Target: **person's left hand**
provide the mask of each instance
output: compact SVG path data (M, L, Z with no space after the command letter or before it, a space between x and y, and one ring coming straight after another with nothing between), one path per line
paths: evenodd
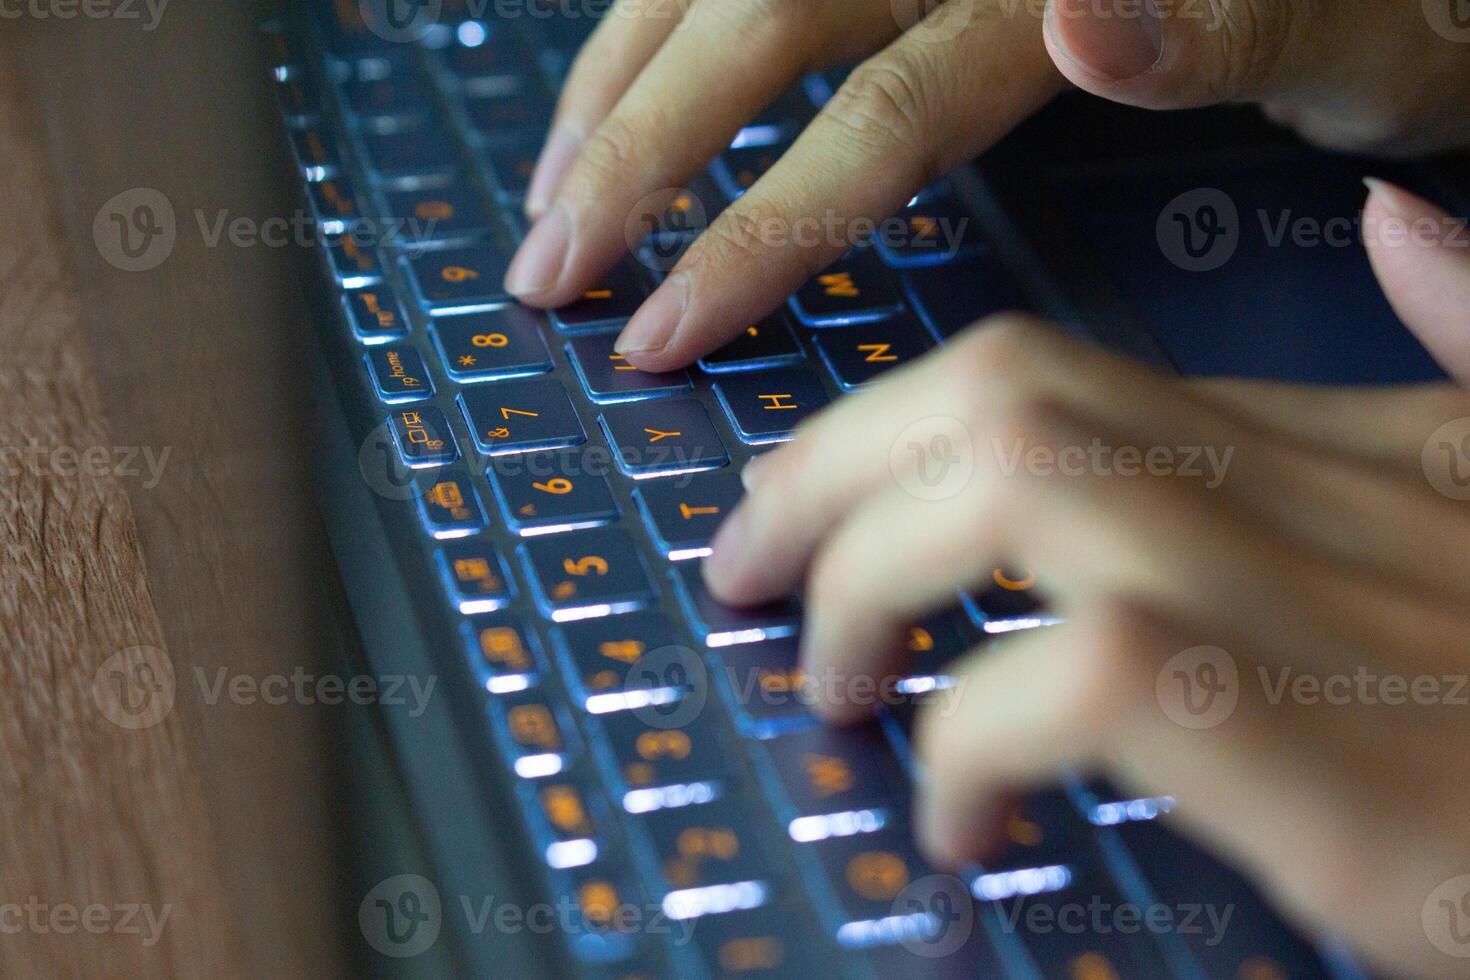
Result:
M900 667L903 627L987 582L999 565L1033 569L1066 625L1022 637L957 664L958 710L922 714L917 738L924 769L917 826L928 853L947 866L976 857L993 839L998 805L1014 792L1049 783L1062 768L1103 769L1141 795L1173 794L1185 825L1228 853L1311 925L1334 929L1393 969L1438 974L1449 964L1426 942L1419 914L1436 885L1470 868L1470 785L1462 776L1470 741L1470 712L1444 704L1300 704L1271 685L1297 675L1442 679L1470 674L1470 392L1448 383L1376 390L1312 388L1260 382L1179 380L1102 351L1037 322L1014 319L977 327L951 345L809 421L792 442L747 467L748 496L717 535L704 575L718 598L744 606L805 587L802 669L827 681L884 675ZM1438 248L1389 251L1377 244L1373 260L1397 308L1451 371L1470 383L1470 254ZM916 422L951 419L934 431L969 434L974 469L945 495L915 490L903 467L922 462L905 449ZM1170 710L1171 670L1191 678L1203 655L1221 676L1236 669L1236 707L1211 727L1192 727ZM1435 214L1421 200L1381 187L1369 211L1408 222ZM855 720L854 708L826 705L836 720Z

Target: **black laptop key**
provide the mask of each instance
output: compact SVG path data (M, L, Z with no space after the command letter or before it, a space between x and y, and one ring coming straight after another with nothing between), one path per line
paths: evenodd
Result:
M544 671L535 644L534 633L528 632L520 622L503 615L476 615L465 620L462 627L466 652L474 671L484 689L490 694L508 694L528 689L538 683Z
M824 976L824 965L819 956L832 954L813 938L809 911L794 907L765 906L754 909L698 918L693 925L693 934L705 966L715 980L787 980L791 978Z
M655 848L665 888L663 910L674 919L685 919L758 907L766 903L770 894L769 880L774 869L760 842L766 828L753 818L749 807L731 801L660 810L647 814L642 819Z
M719 647L792 635L797 631L800 615L799 609L791 601L778 601L755 607L735 608L721 603L707 591L698 562L685 562L672 567L670 575L690 626L707 646Z
M933 341L920 323L907 317L897 317L883 321L852 326L841 330L817 332L814 338L823 359L839 385L846 390L854 390L877 379L881 373L918 358L933 347Z
M714 533L742 497L743 488L738 474L727 470L696 474L677 480L644 481L635 489L634 496L659 552L672 561L706 556Z
M904 306L901 297L888 271L870 249L858 249L850 253L804 284L791 299L791 307L801 321L812 327L832 327L886 318L900 312Z
M904 646L909 658L905 667L906 672L912 679L936 679L948 674L951 662L969 652L979 641L979 635L961 609L953 609L932 616L920 623L910 627L904 637Z
M366 79L354 78L342 82L343 98L352 114L370 126L421 124L426 120L428 109L433 103L433 92L425 80L413 72L394 72L385 77Z
M327 242L327 252L339 286L348 289L360 288L379 281L382 277L382 268L376 251L371 242L362 241L351 235L343 235Z
M720 377L713 387L741 439L748 444L761 444L787 439L800 422L828 404L828 396L816 374L807 368L800 367L734 374Z
M499 554L491 544L478 538L467 538L462 540L447 542L438 555L440 570L447 593L455 607L465 613L485 612L503 607L511 601L514 593Z
M732 200L741 196L778 162L790 144L785 140L775 144L748 145L726 150L715 162L712 171L722 191Z
M335 142L317 127L292 132L290 139L292 151L304 178L310 181L322 180L335 176L340 170L341 158Z
M907 778L877 721L844 730L821 725L781 736L760 743L778 780L788 831L795 841L807 841L876 829L896 811L905 811L910 794Z
M456 148L448 138L437 134L434 129L405 131L386 134L369 134L362 137L368 163L373 173L380 181L401 185L426 182L444 182L459 168L459 158Z
M787 313L778 310L756 324L747 326L735 339L699 360L700 367L711 373L742 371L791 363L802 360L803 355L789 324Z
M619 510L605 477L589 466L589 458L584 450L572 449L500 456L493 458L488 473L507 524L513 531L526 536L572 530L609 523L618 519Z
M475 193L466 187L451 187L431 190L405 191L387 194L389 222L398 241L408 247L438 240L461 239L482 232L491 226L490 213Z
M502 90L492 90L475 93L464 102L471 125L489 139L518 136L528 131L544 131L549 119L548 107L542 97L530 86L508 85Z
M636 478L716 468L726 465L729 458L718 433L703 405L693 398L650 400L606 407L601 414L601 422L623 471Z
M718 654L720 665L720 689L742 734L754 738L769 738L816 725L818 720L812 710L813 686L799 666L797 644L795 638L784 638L765 642L751 643L721 649Z
M363 218L363 209L353 183L342 177L335 177L307 184L309 200L321 232L327 235L335 235L353 229Z
M396 408L388 417L395 441L404 462L411 467L430 467L454 461L458 454L449 425L442 412L430 405Z
M605 814L594 812L601 800L585 792L580 780L557 777L554 781L521 784L521 792L534 842L547 864L555 870L586 866L596 860L599 852L600 823Z
M507 262L498 249L486 244L423 252L409 259L409 267L422 304L435 313L467 312L489 308L507 303L510 299L502 284Z
M575 333L620 328L637 311L647 293L632 259L623 258L607 274L585 290L580 298L568 305L551 311L552 320L558 329L565 333Z
M345 301L349 319L355 336L365 344L381 344L404 339L407 335L408 326L401 307L396 298L390 291L373 288L346 292Z
M615 528L598 528L532 539L520 546L543 613L559 622L627 611L646 605L654 599L653 587L633 540L625 531Z
M446 371L456 380L466 382L509 379L551 371L552 362L541 332L542 315L516 305L492 311L458 316L436 317L431 327L442 355Z
M616 334L592 334L573 338L567 345L567 352L589 398L603 404L623 402L668 395L687 393L693 389L688 373L683 370L659 373L645 372L635 367L613 349Z
M599 718L614 765L620 802L629 813L644 813L659 809L708 803L721 795L723 782L729 772L729 762L710 714L696 705L676 702L605 714Z
M585 432L561 382L549 378L464 387L459 396L459 402L479 448L490 455L579 445L586 440Z
M835 902L817 902L818 911L829 934L843 947L860 948L917 940L940 927L936 911L921 904L916 908L901 899L912 883L936 873L923 862L914 845L912 829L904 823L896 822L870 833L831 837L799 845L799 851L816 865ZM963 884L955 883L955 898L964 903Z
M895 267L914 267L940 264L983 251L988 247L975 221L953 197L939 196L929 200L921 200L905 207L880 229L875 238L875 246L885 263Z
M680 678L670 668L684 665L693 654L679 640L669 620L655 612L640 612L565 624L557 629L556 642L572 692L583 708L595 714L643 707L648 704L677 701L691 688L691 679L698 671L685 670Z
M503 197L512 200L520 199L527 193L539 154L541 140L533 138L520 138L489 147L484 151L485 157L496 180Z
M558 775L566 770L580 746L574 724L561 708L537 688L525 692L513 693L490 702L494 730L507 762L517 775L525 779L542 779Z
M1130 907L1128 898L1099 871L1065 887L997 901L989 910L1000 919L1000 929L1019 938L1043 977L1155 980L1175 976L1163 958L1154 935L1154 927L1120 928L1120 920L1105 913ZM1101 909L1104 914L1078 917L1078 910ZM1059 926L1069 919L1075 924L1066 929Z
M416 348L406 343L376 346L369 350L366 359L379 398L386 403L401 403L428 399L433 393L433 386L425 365Z
M436 538L454 538L463 537L482 531L485 526L485 515L478 494L464 469L458 466L445 468L435 473L435 479L417 499L420 515L428 531Z
M905 294L919 317L941 342L951 337L980 320L999 313L1030 310L1031 306L1024 300L1014 279L991 252L965 258L957 262L933 267L904 270L901 277Z

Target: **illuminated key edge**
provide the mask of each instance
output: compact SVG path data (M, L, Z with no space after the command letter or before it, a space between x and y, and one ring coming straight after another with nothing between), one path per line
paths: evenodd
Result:
M769 889L765 881L759 879L670 891L661 902L662 911L671 919L684 920L710 914L719 914L756 908L765 903L768 897Z

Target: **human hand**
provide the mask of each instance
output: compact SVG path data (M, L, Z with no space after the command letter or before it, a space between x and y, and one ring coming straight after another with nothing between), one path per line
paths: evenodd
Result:
M1389 969L1442 977L1455 965L1430 925L1436 888L1470 869L1470 784L1462 776L1470 741L1465 684L1470 658L1470 392L1449 383L1377 390L1310 388L1263 382L1177 380L1089 346L1042 324L1013 320L985 325L809 421L791 442L748 467L748 495L717 535L704 572L714 594L735 605L758 603L805 585L802 668L835 694L824 710L837 721L855 720L857 699L840 697L840 679L881 677L903 668L902 628L988 580L998 565L1033 569L1066 625L1012 638L953 665L959 704L920 715L916 739L923 768L917 824L924 849L943 866L971 860L993 843L1004 800L1053 782L1061 769L1102 770L1139 796L1174 795L1177 819L1265 885L1305 925L1342 936ZM1379 186L1368 205L1370 217L1441 229L1440 243L1377 240L1372 257L1395 307L1462 383L1470 384L1470 245L1443 215L1400 190ZM971 436L973 475L939 501L913 496L889 449L910 426L936 417L957 420ZM1156 448L1174 460L1195 446L1224 463L1203 479L1139 466ZM1214 671L1223 710L1198 716L1183 701L1205 662Z
M526 209L536 222L507 273L507 290L533 306L558 306L572 301L626 251L628 215L661 207L769 101L808 71L868 56L779 162L711 225L625 328L617 346L632 364L652 372L680 367L718 346L771 310L923 186L975 156L1070 82L1103 97L1159 109L1250 99L1322 143L1411 151L1470 141L1470 44L1454 44L1432 31L1419 4L1392 0L1050 0L1042 8L1036 0L697 0L618 0L579 56L564 90L529 192ZM764 234L771 227L824 229L820 235Z

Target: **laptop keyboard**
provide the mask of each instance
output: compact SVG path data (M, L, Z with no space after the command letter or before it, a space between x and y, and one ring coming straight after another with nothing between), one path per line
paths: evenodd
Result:
M306 197L323 235L323 272L341 304L327 344L351 346L358 369L336 383L370 398L404 465L420 476L413 499L398 501L439 578L433 615L455 617L462 645L443 654L467 664L489 723L465 738L499 755L513 800L547 896L572 913L559 924L567 954L588 977L1062 977L1077 980L1182 976L1266 980L1334 975L1240 881L1153 822L1173 801L1132 799L1078 781L1020 804L1008 819L1006 851L956 877L935 873L915 851L909 819L915 763L909 740L917 705L951 690L945 664L990 637L1051 623L1028 592L1026 571L996 569L995 585L910 630L911 674L878 680L874 721L841 731L817 724L796 656L797 602L731 610L706 593L697 567L719 522L740 499L739 466L828 403L935 347L983 314L1024 305L1013 279L946 179L901 211L904 233L855 250L801 288L788 303L688 370L653 375L633 368L611 349L618 330L698 231L770 167L838 78L812 77L768 111L652 222L641 247L573 305L547 314L516 306L500 283L526 223L519 210L559 85L592 20L540 15L493 22L449 14L415 43L389 43L352 18L360 5L316 3L296 24L267 26L275 86ZM1129 907L1167 906L1178 916L1211 902L1229 902L1250 925L1217 944L1184 929L1114 928ZM1102 927L1072 928L1067 913L1101 908ZM937 231L963 228L948 250Z

